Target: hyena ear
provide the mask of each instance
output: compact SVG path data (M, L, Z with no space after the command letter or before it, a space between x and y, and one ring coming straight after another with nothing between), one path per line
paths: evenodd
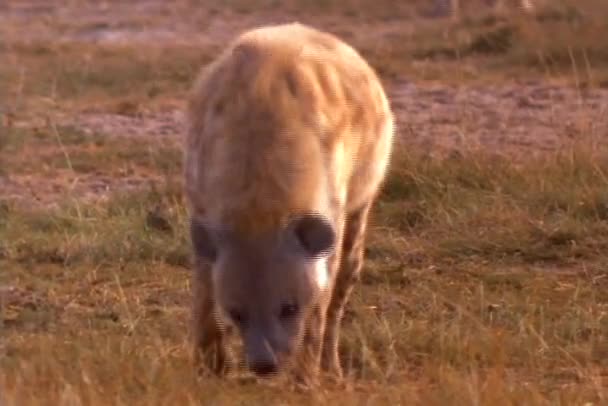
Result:
M210 233L210 229L205 224L193 218L190 223L190 231L192 244L196 255L201 258L211 261L215 260L217 256L217 250L216 243Z
M306 214L295 220L293 227L294 232L300 244L310 256L315 257L322 256L328 253L334 246L336 238L335 230L329 221L323 216L316 214Z

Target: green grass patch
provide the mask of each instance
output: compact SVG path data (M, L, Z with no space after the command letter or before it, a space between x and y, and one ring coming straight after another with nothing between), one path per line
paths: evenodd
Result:
M50 125L38 128L9 128L0 137L0 157L4 173L14 175L44 173L51 174L58 171L70 171L75 174L92 174L114 176L132 175L137 172L160 173L166 175L176 175L180 173L182 153L176 141L172 139L159 139L154 143L143 141L137 137L130 137L126 134L111 134L86 133L74 127Z
M538 262L563 263L601 257L608 246L608 224L606 220L606 195L608 162L603 156L591 160L584 150L574 153L560 154L516 165L507 158L467 156L437 160L399 156L387 181L376 211L377 220L386 228L421 243L430 260L438 261L474 257L484 260L514 263L534 263Z
M161 262L178 266L187 266L189 261L185 229L184 212L182 206L174 206L161 212L164 202L169 196L160 197L158 192L150 191L120 196L116 196L104 205L93 204L89 205L72 204L46 212L22 212L17 208L8 206L0 232L0 240L7 242L3 247L4 257L8 260L31 265L43 263L60 264L68 268L81 264L98 266L104 263L148 263ZM159 221L153 222L160 216L169 227L158 228Z

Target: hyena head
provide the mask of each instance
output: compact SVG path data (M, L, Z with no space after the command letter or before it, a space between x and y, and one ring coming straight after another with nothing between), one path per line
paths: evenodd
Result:
M319 295L328 287L329 280L327 260L335 245L336 235L334 227L326 217L315 214L303 214L294 219L284 228L254 238L244 238L236 232L211 227L195 220L192 224L192 241L198 256L209 260L211 264L213 290L218 314L222 322L235 326L243 341L247 365L250 370L260 376L272 375L291 362L303 339L306 322L318 302Z

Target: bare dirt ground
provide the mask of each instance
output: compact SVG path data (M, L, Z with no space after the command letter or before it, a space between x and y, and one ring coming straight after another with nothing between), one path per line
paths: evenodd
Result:
M397 117L401 137L400 142L420 148L431 154L462 148L486 148L500 153L529 154L539 151L554 150L568 140L576 138L583 133L593 135L599 143L604 141L608 132L608 90L602 89L584 90L563 86L535 83L475 87L471 86L453 86L438 84L418 84L404 80L393 83L387 90ZM183 132L183 113L179 110L134 117L115 114L91 113L65 119L62 123L76 125L88 132L134 136L162 137L167 136L179 137Z

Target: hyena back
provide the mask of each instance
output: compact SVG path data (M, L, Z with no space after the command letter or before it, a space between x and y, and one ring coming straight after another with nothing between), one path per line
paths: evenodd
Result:
M185 182L191 220L191 237L196 265L193 280L193 311L195 359L219 373L228 366L225 345L227 327L237 330L243 342L248 368L258 375L269 375L289 367L300 376L314 376L320 367L341 375L338 353L339 327L344 308L362 266L364 241L368 214L387 171L394 133L394 119L386 96L375 72L354 49L332 35L298 23L255 28L236 38L219 57L203 69L194 87L189 106L185 154Z

